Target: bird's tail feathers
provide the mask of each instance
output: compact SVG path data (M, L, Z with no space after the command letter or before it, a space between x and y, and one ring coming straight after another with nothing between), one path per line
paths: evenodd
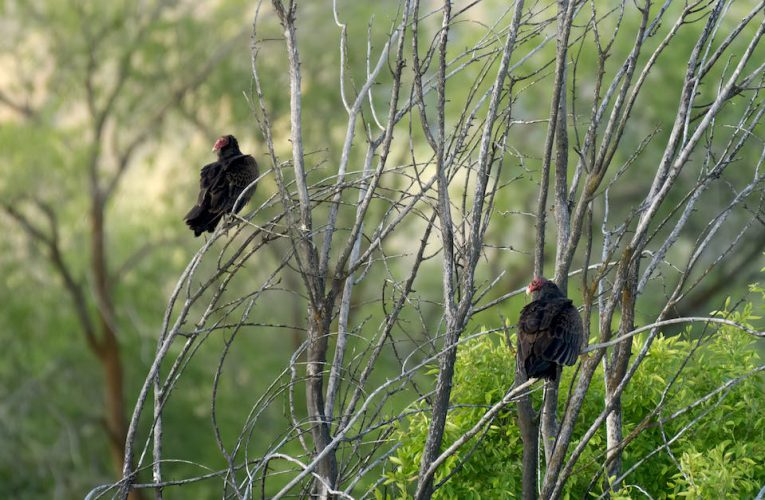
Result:
M220 219L220 214L212 214L196 204L189 212L184 219L187 225L193 230L196 237L206 231L213 232Z
M559 371L558 365L550 361L538 358L531 357L526 360L524 367L528 378L543 378L550 381L553 381L557 379Z

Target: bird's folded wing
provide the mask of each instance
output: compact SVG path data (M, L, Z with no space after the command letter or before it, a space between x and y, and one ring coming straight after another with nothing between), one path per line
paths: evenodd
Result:
M559 312L554 319L550 329L550 335L554 340L548 352L544 353L552 360L560 364L571 365L575 363L581 348L583 333L583 327L581 318L579 312L573 305L570 305Z
M200 192L197 204L205 209L210 213L215 214L225 212L229 207L227 206L229 195L229 186L226 178L224 165L219 162L215 162L204 167L201 172L200 179Z
M536 301L529 304L521 311L519 322L519 343L521 354L525 357L532 352L540 358L560 364L573 365L579 353L583 334L581 319L577 310L569 299L560 298L548 301Z
M533 334L543 330L549 329L554 318L565 308L571 306L571 300L564 298L560 298L547 301L542 301L538 300L530 303L522 309L519 320L519 330L528 334Z

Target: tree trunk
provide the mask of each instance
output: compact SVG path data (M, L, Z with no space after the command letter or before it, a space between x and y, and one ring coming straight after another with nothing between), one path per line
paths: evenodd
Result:
M328 347L329 325L332 312L326 310L318 311L309 308L308 329L308 343L306 373L306 396L308 417L312 424L311 432L314 443L315 453L318 454L325 450L331 441L328 423L324 411L323 374L326 362L326 355ZM315 488L320 498L328 498L327 486L334 489L337 478L337 463L334 451L330 451L318 464L318 474L326 484L319 481Z
M101 333L95 353L101 364L104 374L104 402L105 422L112 459L117 475L121 479L124 466L125 446L127 434L127 423L125 415L123 369L115 319L114 309L105 249L104 202L98 189L94 188L92 193L91 220L91 270L94 282L94 293L97 309L98 322ZM143 496L136 490L129 492L129 500L139 500Z
M104 393L105 423L109 438L110 450L114 466L121 474L124 463L125 440L127 433L127 425L125 417L123 386L123 372L118 344L115 337L107 337L102 344L97 354L104 373Z
M454 328L449 328L446 341L447 348L443 355L439 357L439 376L437 382L433 404L432 416L420 466L419 478L423 478L425 473L438 456L440 452L448 409L456 360L458 336ZM433 480L432 476L424 480L424 484L418 485L418 491L414 497L418 500L426 500L431 498L433 493Z
M553 381L546 381L544 387L544 393L542 406L540 412L540 427L546 464L549 461L552 454L559 429L557 417L558 391L561 371L561 367L558 367L558 377Z
M523 444L522 467L522 499L527 500L537 500L538 438L538 417L533 407L529 394L520 397L517 403L518 423ZM521 361L517 355L515 375L515 386L525 383L527 378L521 367ZM520 349L516 350L520 354Z
M605 405L613 404L613 408L606 418L607 444L607 455L606 460L608 477L618 476L621 472L622 466L622 454L620 446L623 438L622 423L621 395L614 396L615 391L625 376L630 358L633 338L631 337L615 346L610 362L604 356L606 366L605 375ZM622 315L619 335L623 335L634 329L634 319L638 269L638 261L630 266L626 281L622 291L621 303Z

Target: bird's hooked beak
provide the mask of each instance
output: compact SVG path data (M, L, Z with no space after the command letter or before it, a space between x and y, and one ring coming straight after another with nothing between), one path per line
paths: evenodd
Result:
M530 289L531 285L530 285L526 287L526 291L525 292L527 296L530 296L531 295L531 291Z

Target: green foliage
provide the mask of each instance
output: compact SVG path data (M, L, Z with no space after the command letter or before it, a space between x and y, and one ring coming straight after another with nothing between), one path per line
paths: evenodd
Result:
M459 352L451 401L460 408L452 411L447 421L444 439L444 447L448 445L472 427L489 406L500 400L513 382L514 360L505 347L496 343L488 336L482 336L466 344ZM484 436L484 442L474 449L471 459L456 472L456 476L447 482L436 493L445 498L499 498L511 495L520 488L520 473L521 443L513 408L499 414ZM417 413L399 433L402 445L397 454L390 459L395 468L387 474L386 483L395 489L394 498L407 497L416 479L422 450L421 445L427 432L429 422L425 413ZM469 443L460 454L449 458L436 474L435 483L439 482L455 471L459 464L459 458L471 449Z
M712 327L701 333L687 329L684 335L655 338L648 354L623 396L624 435L628 436L640 423L648 425L624 451L624 471L663 445L662 430L658 421L684 409L688 409L662 425L667 439L681 436L669 446L673 456L661 449L629 475L620 494L627 498L641 497L640 488L658 497L714 498L751 496L765 480L765 465L758 457L765 456L765 401L762 397L763 372L745 376L762 363L749 335L733 327L724 326L718 330ZM501 413L477 445L475 439L467 444L438 471L436 483L454 474L435 494L441 498L494 498L520 496L521 444L514 406ZM514 356L494 335L484 335L468 342L460 348L452 396L453 409L447 420L443 449L475 424L487 407L499 401L513 382ZM402 425L396 437L401 443L398 453L391 459L391 469L386 475L387 494L394 498L411 495L429 422L425 414L419 414ZM602 429L591 440L567 485L566 492L572 499L585 496L592 478L602 466L606 443ZM603 375L600 369L594 376L577 424L570 449L576 446L587 428L602 410ZM750 304L737 313L724 312L728 318L745 325L756 319ZM567 369L563 374L561 386L561 412L574 370ZM743 376L742 380L693 407L688 407L727 382ZM634 354L643 347L646 338L638 336L633 347ZM673 377L693 351L691 358L673 384ZM592 493L602 493L602 480L592 488ZM650 414L663 400L664 408L655 415Z
M710 449L698 452L692 444L679 458L681 470L673 476L674 480L668 484L675 488L670 497L695 498L740 498L744 496L751 496L756 493L759 483L753 475L757 464L753 459L742 455L743 451L740 446L732 446L727 440Z

